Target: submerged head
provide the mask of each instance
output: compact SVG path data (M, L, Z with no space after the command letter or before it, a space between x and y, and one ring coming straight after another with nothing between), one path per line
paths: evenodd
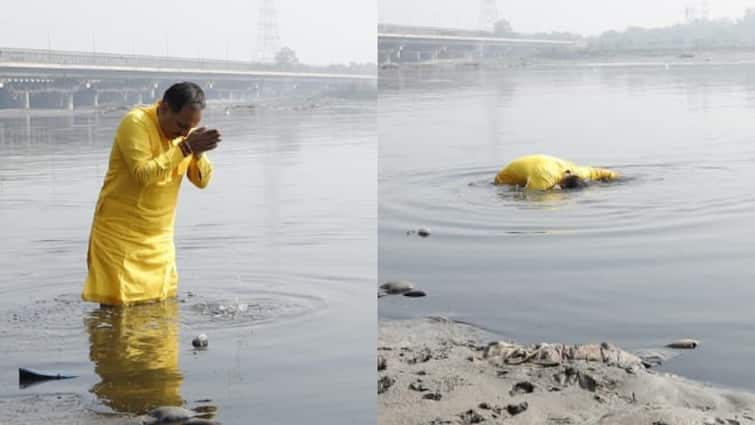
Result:
M563 189L579 189L583 188L587 186L587 181L580 177L567 171L566 173L559 183L559 186Z
M204 92L197 84L190 82L181 82L173 85L166 90L158 107L158 117L161 128L166 137L171 139L187 136L191 129L197 127L202 117L202 112L206 105Z

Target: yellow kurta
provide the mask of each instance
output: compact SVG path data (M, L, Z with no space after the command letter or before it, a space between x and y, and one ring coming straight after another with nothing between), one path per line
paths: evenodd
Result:
M585 180L600 180L607 181L614 180L619 177L618 173L607 169L576 165L572 162L545 155L529 155L514 160L501 170L495 178L495 184L503 184L518 185L530 190L549 190L558 184L568 171L572 174L576 175Z
M164 299L175 296L178 277L175 264L174 232L175 212L180 184L184 174L199 188L205 188L211 179L212 165L203 153L198 160L192 154L185 158L177 145L183 138L169 140L163 135L158 123L157 105L135 108L127 113L117 129L108 168L96 207L90 236L87 260L88 272L82 296L87 301L114 305Z

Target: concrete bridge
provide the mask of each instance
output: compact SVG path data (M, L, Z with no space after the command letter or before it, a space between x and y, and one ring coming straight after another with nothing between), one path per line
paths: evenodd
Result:
M380 24L378 30L379 64L384 65L399 62L420 62L427 61L434 62L444 58L453 58L476 59L501 56L516 51L520 53L546 50L574 48L578 46L577 42L569 40L562 40L504 37L496 36L490 32L432 27L417 27L400 25Z
M152 102L171 84L180 80L193 80L204 87L209 100L242 101L265 95L277 96L294 93L303 94L320 90L369 90L376 87L376 75L333 71L329 68L320 68L298 65L291 69L284 69L271 65L236 61L206 60L180 58L24 49L0 49L0 108L29 108L38 107L74 109L80 106L97 107L104 103L119 105Z

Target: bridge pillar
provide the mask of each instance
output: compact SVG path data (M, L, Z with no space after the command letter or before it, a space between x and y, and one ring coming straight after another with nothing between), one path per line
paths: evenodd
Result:
M143 93L141 92L138 93L137 104L144 104L143 97Z
M477 53L479 58L483 58L485 55L486 47L484 43L480 43L477 47Z
M24 109L30 109L30 99L31 95L30 91L26 91L25 93L24 91Z
M99 93L97 92L95 92L93 98L93 105L95 108L99 106Z
M70 93L62 95L64 96L64 108L70 111L74 111L74 96L73 92Z

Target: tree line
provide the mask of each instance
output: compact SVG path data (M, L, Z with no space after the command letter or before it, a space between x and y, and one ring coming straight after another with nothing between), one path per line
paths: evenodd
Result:
M518 38L534 38L556 40L567 40L580 41L588 50L641 50L664 49L703 49L726 48L755 48L755 9L748 9L743 17L735 20L729 19L710 20L706 19L696 19L685 23L659 28L644 28L635 26L629 27L623 31L610 30L594 37L585 37L579 34L564 32L536 33L527 34L515 32L509 22L504 19L497 21L494 27L494 34L501 37Z

